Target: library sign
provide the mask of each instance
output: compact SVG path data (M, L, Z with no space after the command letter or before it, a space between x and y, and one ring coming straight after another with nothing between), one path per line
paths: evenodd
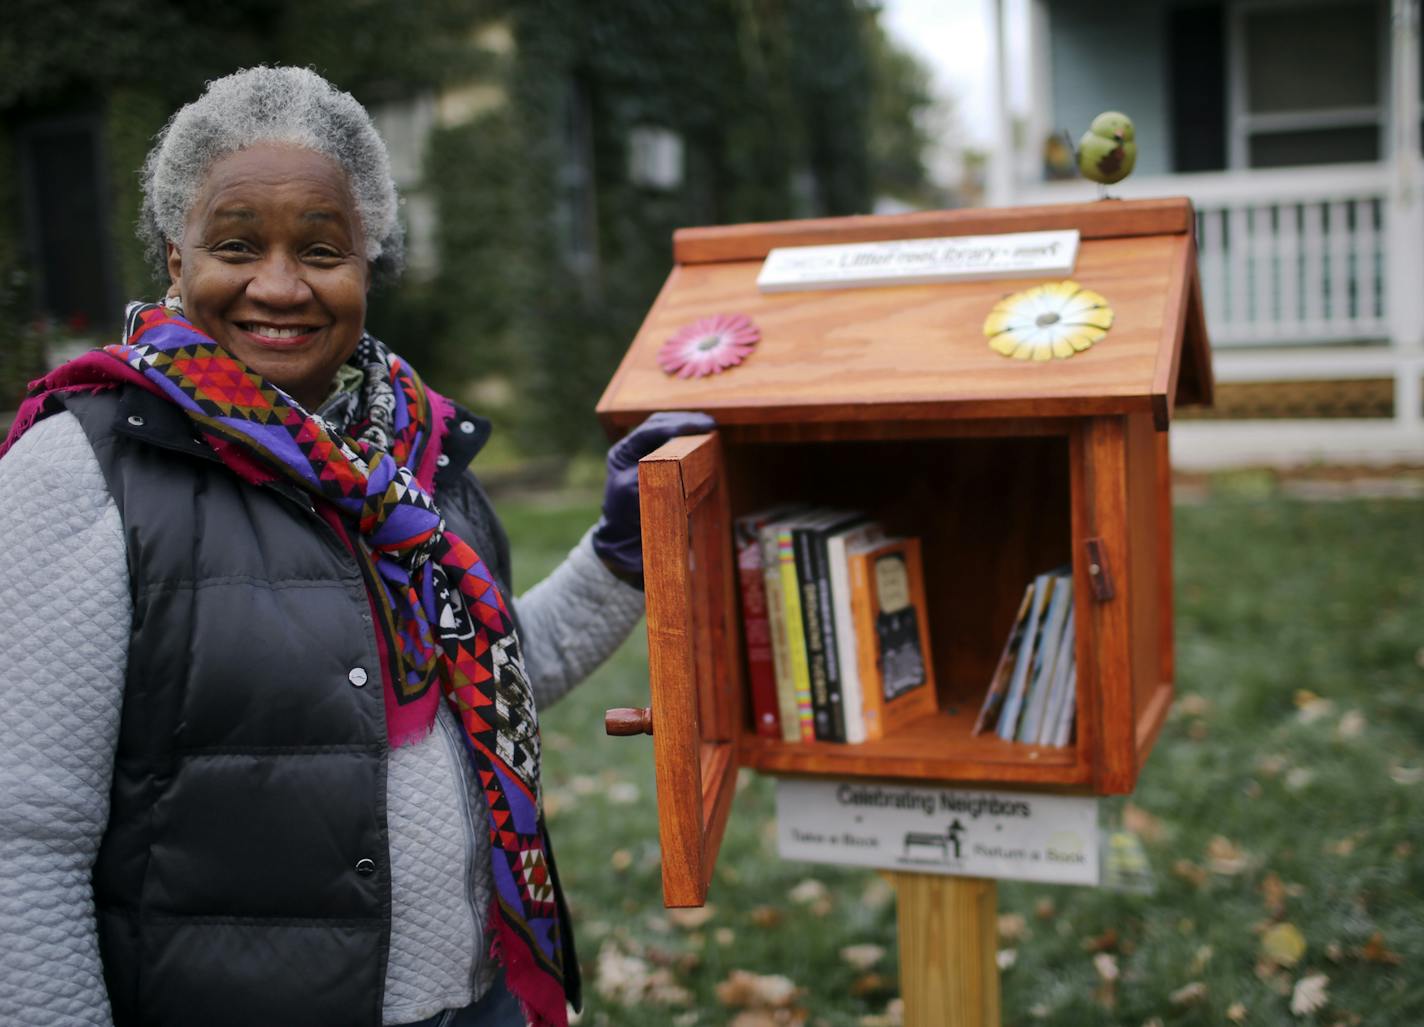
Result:
M774 248L766 257L756 282L761 293L988 280L1068 274L1074 269L1081 236L1076 229L975 236L962 236Z
M897 783L795 778L777 781L778 847L782 858L913 872L1082 885L1099 884L1098 799L1089 797L953 789Z

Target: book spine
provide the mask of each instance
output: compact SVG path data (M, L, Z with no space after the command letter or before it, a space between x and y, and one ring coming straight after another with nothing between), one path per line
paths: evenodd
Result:
M796 574L801 600L801 615L810 684L815 739L823 741L836 741L827 683L827 666L825 644L821 624L821 600L815 577L813 549L815 536L813 529L797 529L792 533Z
M738 549L736 555L742 606L744 638L755 734L776 739L781 737L776 689L776 681L762 556L754 522L740 528L737 534Z
M775 680L780 737L787 742L799 742L802 737L791 665L785 618L785 605L782 588L776 532L765 531L761 539L763 569Z
M856 657L849 577L846 554L848 538L841 536L827 541L827 576L829 580L831 610L833 618L842 715L846 742L857 743L867 740L859 673Z
M812 572L816 588L825 666L826 690L830 716L830 729L833 740L844 743L848 739L841 683L841 675L833 608L826 537L824 533L816 533L812 535L811 548Z
M1027 622L997 730L998 736L1005 741L1014 741L1033 655L1044 599L1047 577L1041 576L1034 580L1034 592Z
M935 683L921 560L921 544L918 538L912 537L900 541L892 552L897 552L904 562L915 624L915 632L918 642L918 658L921 681L917 684L900 690L884 703L883 724L885 734L893 734L911 722L936 711L938 704ZM882 695L886 693L883 676L881 682Z
M815 739L810 674L805 640L800 591L798 585L792 534L790 530L779 531L777 538L778 566L780 570L790 671L794 689L801 740L810 741Z
M860 684L861 707L867 741L878 739L884 736L884 702L878 667L878 645L875 633L875 610L869 574L870 560L865 554L854 554L847 557L850 600L857 668Z

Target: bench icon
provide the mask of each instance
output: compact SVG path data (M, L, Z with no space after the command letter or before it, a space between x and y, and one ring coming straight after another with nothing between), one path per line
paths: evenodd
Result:
M930 857L920 854L928 850L938 854L937 862L949 862L952 857L955 861L961 858L961 835L965 829L958 819L955 819L944 834L922 832L908 832L904 835L902 860L924 862Z

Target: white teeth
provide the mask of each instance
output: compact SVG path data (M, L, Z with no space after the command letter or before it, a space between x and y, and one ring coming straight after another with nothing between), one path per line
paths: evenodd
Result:
M272 326L252 324L244 325L246 331L265 337L276 339L289 339L305 334L308 329L299 327L283 328Z

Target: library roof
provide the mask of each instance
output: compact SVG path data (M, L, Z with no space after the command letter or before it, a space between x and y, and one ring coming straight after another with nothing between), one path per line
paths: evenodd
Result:
M674 238L675 265L598 406L599 415L609 427L627 427L656 409L704 410L726 424L967 418L1066 417L1149 411L1164 430L1176 404L1211 403L1212 375L1196 265L1193 210L1185 198L822 219L680 230ZM1050 230L1078 228L1082 239L1072 273L986 281L764 293L756 285L764 257L774 247ZM997 301L1026 287L1067 278L1103 295L1115 313L1107 337L1069 359L1026 361L1006 358L988 347L983 322ZM746 314L760 330L760 342L742 364L708 377L679 379L661 370L657 351L680 328L717 314Z

